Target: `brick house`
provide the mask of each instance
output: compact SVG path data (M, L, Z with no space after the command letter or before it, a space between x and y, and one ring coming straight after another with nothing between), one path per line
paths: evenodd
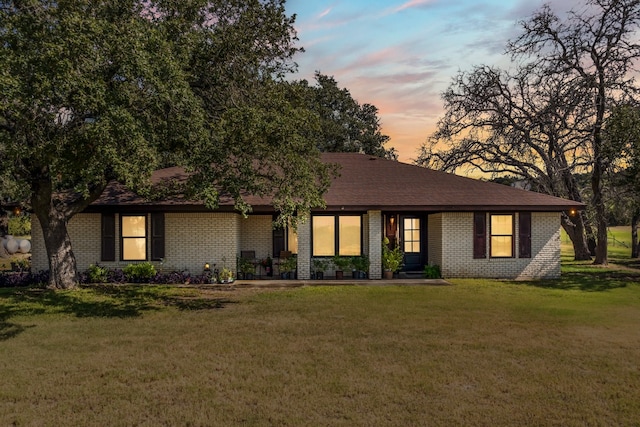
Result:
M73 217L68 228L79 270L83 270L95 263L112 267L122 267L133 262L148 261L178 270L188 270L194 274L201 273L205 262L235 269L236 257L243 252L253 253L257 259L277 258L281 251L297 253L297 274L299 279L310 279L313 258L329 258L336 254L347 256L367 255L370 261L369 278L382 278L382 242L385 236L404 251L404 271L422 271L425 265L439 265L444 277L537 278L554 278L560 276L560 216L584 208L580 203L537 193L356 153L324 153L323 161L340 164L340 176L334 180L325 197L327 209L312 211L296 230L273 229L272 222L275 212L267 199L247 198L254 211L246 218L234 210L232 200L223 200L214 212L195 202L181 199L152 202L142 199L115 182L86 211ZM32 230L32 265L35 270L49 268L39 225L34 216ZM154 173L154 180L182 176L181 168L169 168Z

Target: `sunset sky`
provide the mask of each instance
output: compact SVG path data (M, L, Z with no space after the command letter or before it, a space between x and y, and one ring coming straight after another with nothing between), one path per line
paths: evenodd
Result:
M358 102L372 104L378 107L384 133L392 137L389 145L397 148L401 161L410 161L416 157L418 148L433 130L444 109L440 95L448 86L458 70L470 70L473 65L487 64L507 68L511 60L503 54L507 40L519 34L517 22L529 16L547 1L557 12L564 12L585 3L579 0L293 0L286 0L287 14L297 14L296 25L300 45L307 51L295 57L300 69L297 77L312 81L315 69L336 78L340 87L347 88Z

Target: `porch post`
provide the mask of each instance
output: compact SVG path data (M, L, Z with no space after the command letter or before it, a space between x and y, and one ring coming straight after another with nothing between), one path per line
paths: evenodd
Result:
M300 216L297 228L298 242L297 269L297 278L301 280L310 280L311 250L311 223L310 214L300 215Z
M382 279L382 241L383 235L382 214L380 210L374 210L372 211L368 211L368 216L369 222L368 226L369 236L368 235L369 243L369 258L370 262L369 275L370 279Z

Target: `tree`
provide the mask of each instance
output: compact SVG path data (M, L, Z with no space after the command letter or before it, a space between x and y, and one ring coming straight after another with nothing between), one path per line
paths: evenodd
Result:
M377 106L369 104L359 104L351 95L348 89L339 87L334 77L323 75L317 70L315 74L316 85L312 86L305 79L295 83L303 90L308 108L319 117L320 123L318 138L318 147L321 151L336 152L359 152L380 157L396 159L397 155L393 147L387 149L383 146L391 139L386 135L382 134Z
M312 115L287 101L290 89L282 77L296 66L291 60L296 51L293 18L285 15L283 0L198 0L186 2L176 0L44 1L0 1L0 168L28 184L32 208L42 227L49 261L50 287L67 288L77 285L78 277L75 260L66 227L67 222L99 196L110 180L118 180L142 195L152 195L149 178L153 170L168 159L185 167L191 175L180 191L215 208L220 195L233 197L242 213L251 210L242 197L249 193L273 196L284 222L291 213L322 205L322 194L328 185L328 168L321 163L309 130L316 125Z
M544 78L535 67L523 66L512 73L487 66L479 66L468 72L460 72L443 96L445 104L445 116L439 121L437 130L422 147L417 163L422 165L450 171L466 166L470 166L495 177L509 175L528 182L533 190L582 202L580 187L573 172L585 165L577 154L584 136L589 130L585 128L584 103L572 83L558 78ZM562 224L572 241L576 259L591 259L585 235L586 219L583 213L572 215L565 213L562 217ZM440 149L444 143L449 149Z
M613 105L626 98L632 97L637 88L630 74L640 53L640 45L634 43L633 38L640 22L640 0L589 0L585 9L579 12L572 11L564 21L556 15L548 5L544 6L528 20L522 22L523 34L509 43L507 52L520 64L516 73L502 81L515 81L514 87L491 81L502 72L475 72L467 82L459 77L453 84L454 90L445 97L445 102L460 109L457 116L471 126L480 125L488 133L476 132L476 137L484 143L501 138L505 140L494 149L497 155L485 156L477 150L474 162L465 162L474 166L493 163L493 171L499 171L501 159L516 150L526 149L524 155L538 156L544 171L556 183L563 181L569 198L580 201L581 197L570 175L577 172L589 172L593 197L590 201L595 214L597 244L594 263L607 264L607 228L603 178L612 161L604 147L602 129L606 115ZM458 91L454 88L476 88L489 87L495 91L486 94L484 108L478 108L472 103L457 102L455 96L467 96L471 99L482 99L483 93ZM536 114L537 119L521 127L515 135L503 131L521 124L513 120L520 108ZM551 134L544 135L540 143L531 144L525 141L531 133L544 134L539 128L550 125L558 129ZM445 139L458 135L445 131L452 115L445 117L438 133ZM492 99L516 99L504 108L492 109ZM582 232L580 224L568 227L566 218L562 225L576 234ZM531 97L531 92L542 94L542 101ZM548 165L543 161L546 156L555 161ZM428 145L424 151L428 157L432 150ZM509 170L522 168L518 165L510 165ZM577 245L574 239L574 247L581 251L582 244ZM559 135L565 142L558 147ZM543 87L548 91L546 95L540 91ZM465 107L469 109L469 116L464 111ZM588 232L588 223L583 229ZM522 73L529 77L520 78Z
M640 106L627 104L614 108L610 116L606 119L603 137L606 143L606 149L623 155L615 155L618 159L616 173L612 179L620 198L625 200L629 210L631 218L632 242L632 258L640 258L640 241L638 237L638 227L640 223Z

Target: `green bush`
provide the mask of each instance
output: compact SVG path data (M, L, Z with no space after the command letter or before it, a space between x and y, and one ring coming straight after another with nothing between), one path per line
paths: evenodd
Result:
M8 223L8 231L10 235L19 236L27 236L31 234L31 220L30 216L26 215L20 215L9 218Z
M424 274L425 278L430 279L437 279L441 278L441 273L439 265L426 265L424 269Z
M137 283L144 282L149 282L156 274L156 270L153 264L149 262L145 262L141 263L135 264L130 264L125 267L123 271L127 280L133 282Z
M108 267L102 267L98 265L93 265L93 264L88 267L87 273L88 279L90 283L106 283L108 280L108 274L109 270Z

